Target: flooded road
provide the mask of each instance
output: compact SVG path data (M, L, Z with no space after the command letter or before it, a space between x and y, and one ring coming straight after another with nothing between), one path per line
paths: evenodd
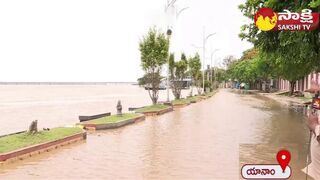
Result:
M276 158L277 151L283 148L290 150L292 154L291 166L293 170L292 179L303 179L304 175L300 171L305 165L307 151L308 131L304 125L304 115L281 107L278 103L257 95L242 95L233 93L228 90L220 90L216 95L209 99L158 117L149 117L144 121L119 129L89 133L87 142L72 145L0 168L0 179L210 179L219 180L227 179L234 180L240 178L240 165L247 163L277 163ZM143 93L138 93L138 97L132 98L130 102L135 100L138 105L145 103L149 100L142 97ZM108 107L100 107L99 111L102 111ZM50 124L55 125L53 119ZM2 127L0 131L5 132Z

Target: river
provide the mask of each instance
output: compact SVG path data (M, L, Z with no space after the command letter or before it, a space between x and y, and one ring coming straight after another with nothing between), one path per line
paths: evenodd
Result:
M304 116L300 113L284 108L278 103L258 95L246 95L238 94L229 90L220 90L216 95L209 99L158 117L149 117L144 121L119 129L89 133L87 142L74 144L15 163L1 167L0 172L0 179L207 179L222 180L227 179L234 180L240 178L240 169L242 164L263 163L271 164L276 163L276 153L281 149L285 148L291 151L292 157L290 165L293 170L292 179L304 179L304 174L299 170L304 167L307 154L308 131L304 123ZM67 87L51 86L26 86L21 88L28 89L28 94L23 90L17 90L24 95L15 96L15 86L0 87L1 91L12 88L12 91L6 91L12 98L0 94L2 116L1 121L2 126L0 133L7 133L14 130L21 130L33 117L43 121L41 125L52 126L77 122L76 116L80 114L90 114L108 111L115 112L116 99L122 99L124 106L140 106L150 103L145 91L137 86L125 85L111 85L109 86L71 86ZM165 92L161 92L161 99L165 99Z

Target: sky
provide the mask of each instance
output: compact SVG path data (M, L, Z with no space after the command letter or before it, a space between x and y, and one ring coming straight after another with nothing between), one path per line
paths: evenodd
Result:
M139 42L148 31L150 27L155 27L164 32L167 30L168 25L173 28L172 43L170 51L175 53L175 57L180 57L181 52L185 52L188 57L197 52L202 56L202 49L193 46L202 46L203 32L204 28L206 34L217 33L209 38L206 44L206 55L205 64L211 64L211 52L216 49L220 49L213 56L212 64L218 66L224 57L230 55L240 57L243 51L253 46L247 42L239 39L240 26L248 21L237 8L245 0L226 0L222 1L206 0L177 0L174 9L170 9L166 14L165 9L166 0L80 0L12 0L8 1L0 1L0 82L105 82L133 82L143 75L140 62ZM174 13L186 7L188 7L176 20Z

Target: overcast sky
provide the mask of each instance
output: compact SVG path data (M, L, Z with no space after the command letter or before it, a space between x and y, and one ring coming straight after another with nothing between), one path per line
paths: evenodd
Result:
M8 1L0 1L0 81L82 81L117 82L134 81L143 74L140 65L139 41L151 26L156 26L165 32L168 19L164 11L166 0L53 0L12 0ZM181 51L186 52L187 56L192 55L197 51L202 55L202 49L193 48L192 44L202 46L203 26L208 34L216 32L217 34L208 40L206 51L207 56L206 64L210 64L210 55L212 50L221 49L214 56L216 66L227 55L241 56L242 52L252 46L252 45L238 38L240 27L247 20L236 7L245 0L226 0L222 1L206 0L177 0L176 6L178 10L185 7L191 7L183 12L175 22L170 21L174 28L171 50L178 56Z

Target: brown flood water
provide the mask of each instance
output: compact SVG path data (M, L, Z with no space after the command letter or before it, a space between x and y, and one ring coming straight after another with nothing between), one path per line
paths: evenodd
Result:
M72 145L19 162L0 167L0 179L207 179L222 180L227 179L234 180L240 178L240 165L247 163L276 163L276 152L284 147L292 152L292 160L290 164L293 170L292 179L304 179L304 174L299 170L305 166L308 136L308 132L305 126L303 115L281 107L278 103L256 95L242 95L233 93L228 90L221 90L212 98L158 117L151 117L141 122L119 129L89 133L87 142ZM23 129L34 118L39 119L43 126L54 126L77 122L77 115L82 114L102 113L106 111L114 112L117 99L121 99L125 107L134 106L141 106L150 103L145 91L135 86L125 85L110 85L106 86L38 86L22 87L17 90L17 86L0 87L0 108L2 113L0 134ZM165 93L161 92L161 99L165 100Z

